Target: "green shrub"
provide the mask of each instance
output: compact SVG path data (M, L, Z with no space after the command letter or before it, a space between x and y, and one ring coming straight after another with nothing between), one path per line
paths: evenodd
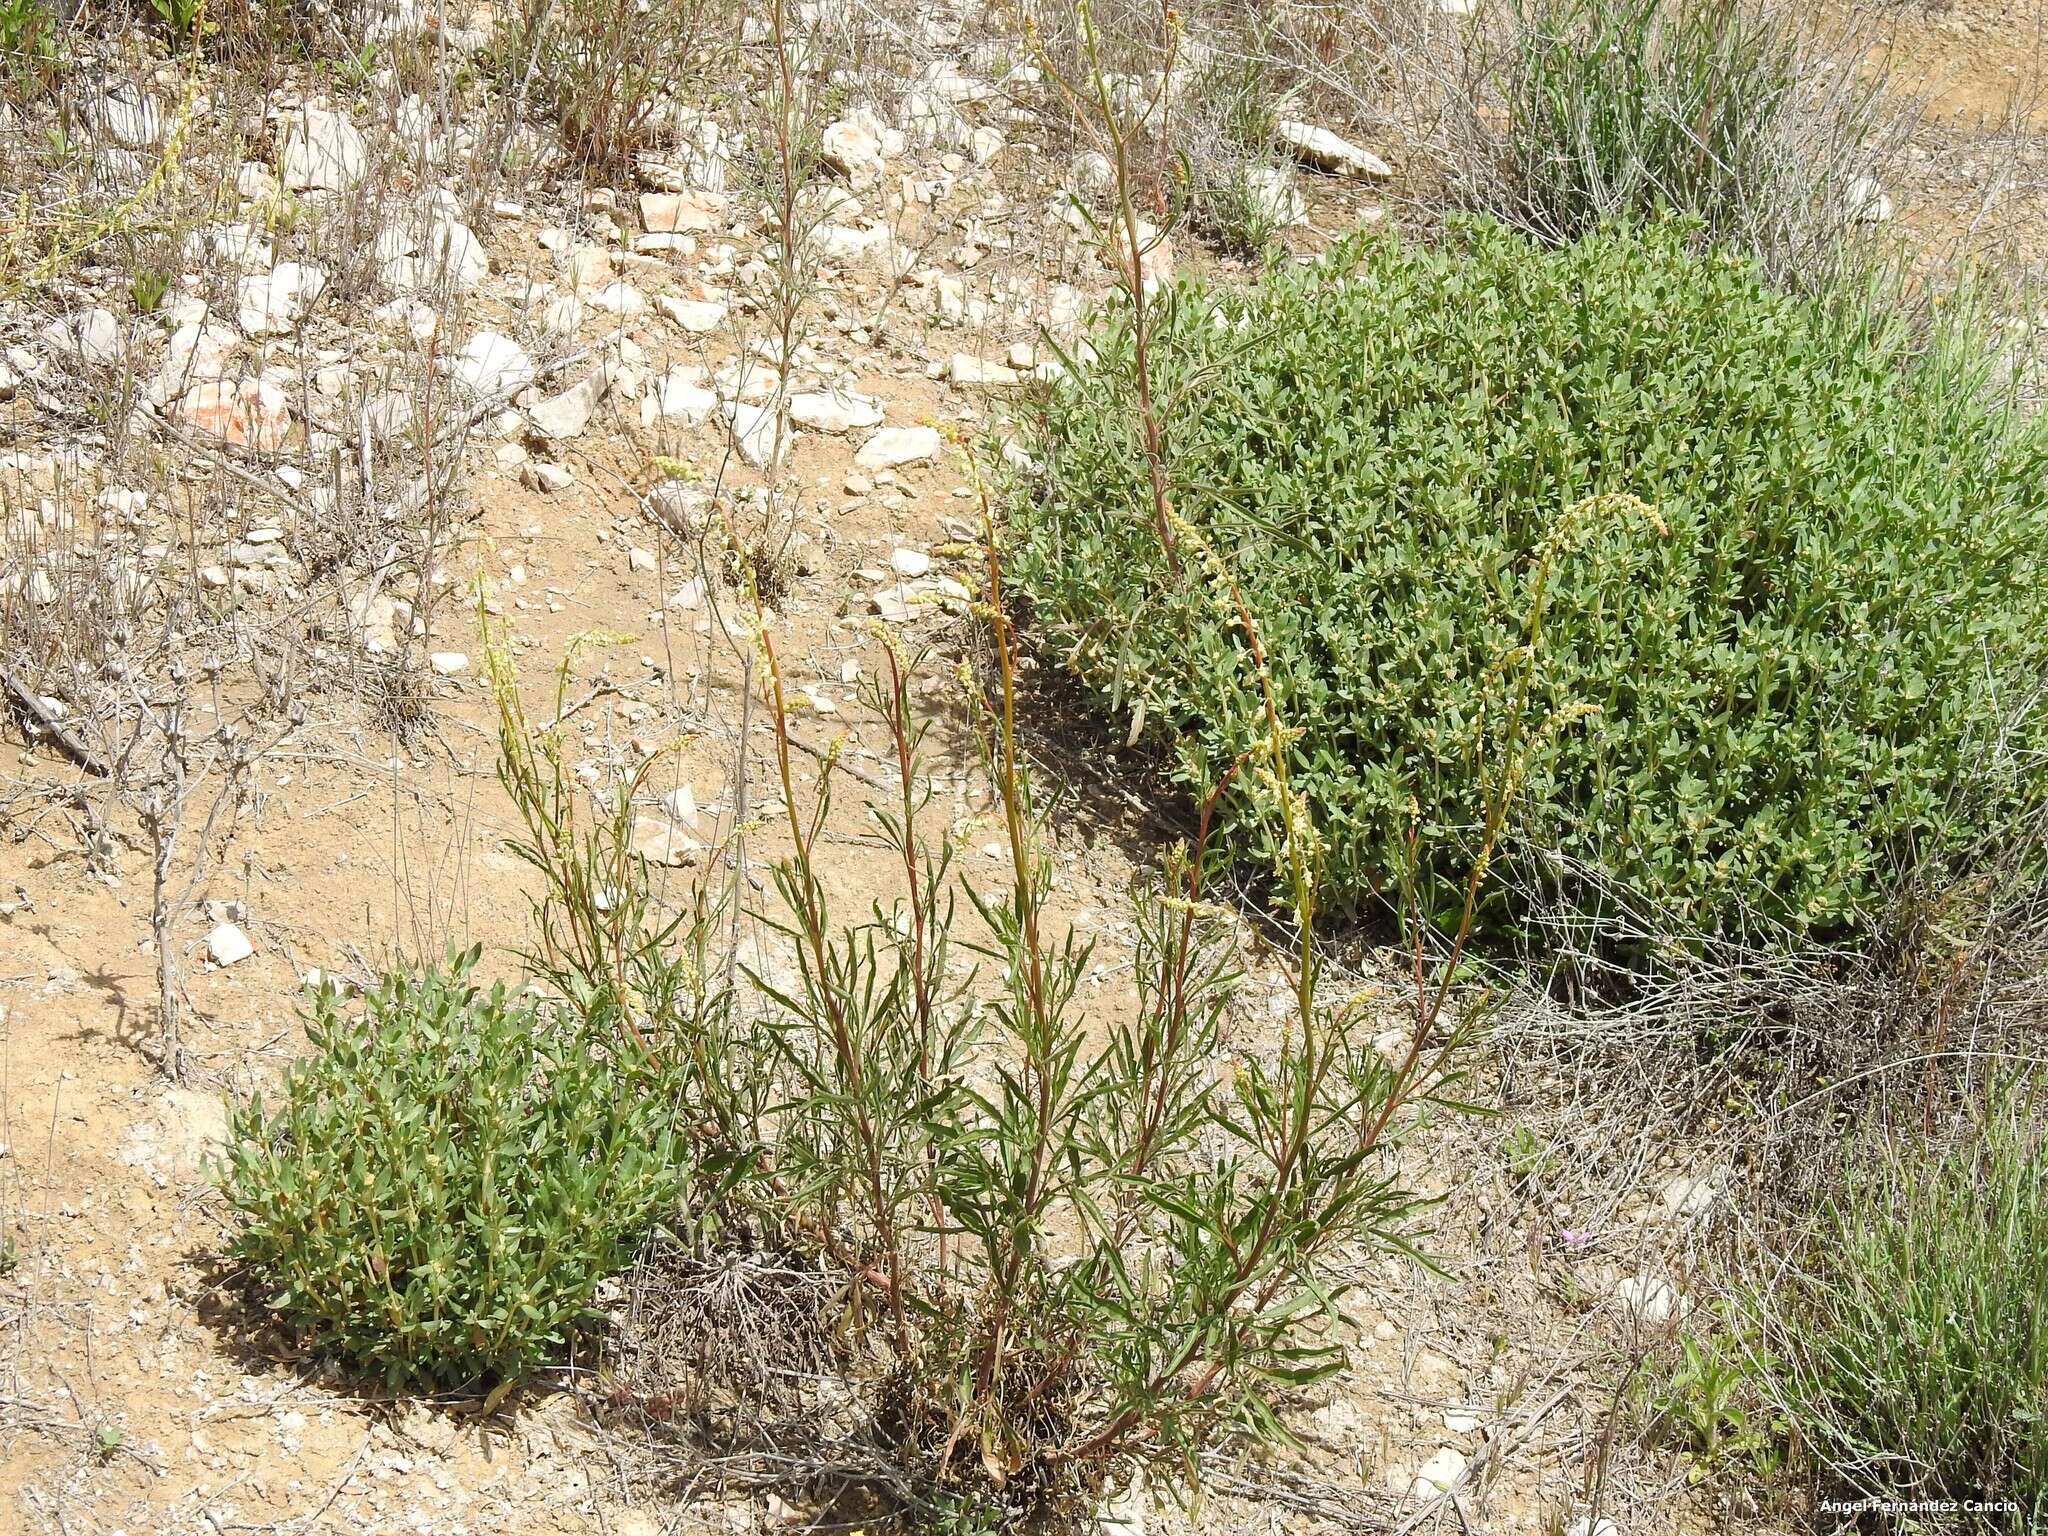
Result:
M313 993L307 1024L313 1054L289 1070L274 1114L257 1098L234 1110L222 1184L242 1224L230 1252L247 1263L276 1311L319 1343L398 1384L468 1385L490 1377L505 1382L548 1360L588 1316L597 1283L625 1266L632 1247L678 1197L682 1178L661 1078L555 1008L472 983L473 950L419 976L391 975L348 1016L334 988Z
M2010 826L2042 797L2040 683L2048 662L2048 436L1994 399L1976 355L1959 344L1922 345L1874 306L1829 308L1772 293L1744 259L1694 248L1689 223L1610 228L1553 251L1491 224L1457 225L1439 248L1379 239L1233 294L1183 286L1160 302L1151 354L1176 514L1190 526L1175 568L1162 551L1135 421L1129 307L1110 312L1092 337L1093 360L1043 397L1024 434L1043 471L1010 504L1011 578L1029 599L1038 642L1170 751L1181 783L1209 787L1261 739L1262 710L1236 617L1207 580L1205 546L1234 576L1261 632L1292 744L1292 775L1316 813L1329 906L1357 909L1407 870L1412 794L1424 875L1457 882L1526 675L1526 763L1502 857L1520 887L1570 915L1616 884L1679 932L1838 932L1871 909L1898 864L1926 867ZM1269 775L1240 771L1223 808L1261 863L1277 860ZM1532 661L1522 647L1534 592L1547 572L1548 606ZM1648 503L1668 535L1605 511L1629 495Z
M2017 1511L1967 1520L1971 1528L2038 1532L2048 1520L2048 1160L2044 1160L2038 1100L2032 1092L2016 1096L1965 1143L1945 1153L1923 1147L1882 1153L1874 1166L1858 1172L1823 1212L1802 1274L1783 1296L1774 1321L1788 1359L1780 1372L1788 1406L1825 1465L1851 1490L1886 1499L2012 1501Z
M1809 282L1832 271L1843 237L1869 214L1876 181L1902 143L1901 121L1878 74L1858 66L1855 39L1826 40L1766 0L1514 0L1503 23L1504 47L1483 71L1493 88L1452 124L1453 182L1464 204L1554 241L1569 240L1608 220L1673 211L1697 217L1709 237L1756 254L1777 277Z

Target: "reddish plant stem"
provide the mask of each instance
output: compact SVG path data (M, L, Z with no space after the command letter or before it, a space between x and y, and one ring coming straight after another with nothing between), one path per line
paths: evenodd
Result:
M927 974L927 915L915 830L914 760L912 754L907 692L895 646L883 646L889 674L889 726L896 752L901 789L902 847L907 892L911 909L912 935L911 977L917 1022L920 1085L929 1085L932 1067L931 1050L934 1033L933 1006ZM948 1255L944 1200L934 1186L930 1194L930 1205L937 1238L937 1260L940 1273L946 1270ZM928 1172L937 1159L935 1148L927 1156Z
M778 772L793 843L793 868L802 899L798 915L815 965L819 998L826 1013L833 1050L848 1087L847 1094L864 1157L873 1222L888 1259L888 1296L898 1350L909 1354L910 1333L903 1293L901 1248L894 1215L886 1197L881 1144L867 1103L865 1075L843 1004L833 983L810 843L797 813L782 675L771 638L763 626L760 639L772 692Z

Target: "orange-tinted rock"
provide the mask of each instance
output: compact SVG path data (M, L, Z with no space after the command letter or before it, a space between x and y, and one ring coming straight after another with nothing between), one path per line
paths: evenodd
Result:
M291 426L288 397L280 387L266 380L246 378L236 381L215 381L202 384L181 398L174 409L178 418L189 426L228 443L273 453L283 445Z

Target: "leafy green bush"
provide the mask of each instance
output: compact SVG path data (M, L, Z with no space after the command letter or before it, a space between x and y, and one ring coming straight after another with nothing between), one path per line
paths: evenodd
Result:
M2016 1094L1970 1139L1944 1154L1924 1147L1882 1153L1875 1166L1858 1172L1822 1213L1802 1274L1782 1297L1774 1320L1788 1358L1779 1369L1788 1406L1823 1461L1851 1489L1883 1498L2012 1501L2017 1511L1968 1521L1972 1528L2039 1531L2048 1520L2048 1174L2037 1095Z
M2048 742L2037 700L2048 647L2048 434L1993 398L1977 356L1959 344L1923 345L1874 307L1830 309L1770 292L1746 260L1692 247L1690 224L1611 228L1552 251L1493 224L1460 225L1435 249L1381 238L1234 294L1183 286L1157 304L1152 384L1167 423L1168 490L1188 535L1164 552L1131 409L1135 369L1127 304L1100 322L1088 361L1031 412L1025 438L1044 471L1011 500L1012 582L1029 598L1038 641L1171 754L1180 781L1201 792L1254 748L1266 726L1233 599L1213 589L1210 557L1233 575L1264 639L1297 785L1314 808L1329 906L1357 908L1408 870L1413 795L1423 874L1456 885L1507 740L1519 726L1527 755L1502 857L1524 891L1581 914L1613 883L1680 931L1842 931L1879 899L1895 866L1952 856L2039 804L2044 776L2024 771ZM1223 806L1262 864L1279 858L1270 775L1247 762ZM1531 653L1531 604L1547 579L1547 606ZM1655 509L1650 520L1613 515L1632 496Z
M349 1016L332 987L313 993L307 1025L314 1052L288 1072L275 1114L258 1097L234 1110L222 1184L242 1224L231 1249L267 1290L272 1307L324 1345L398 1383L466 1385L488 1378L510 1380L548 1359L588 1316L597 1283L623 1267L633 1246L678 1197L682 1176L661 1076L555 1009L471 982L475 949L419 976L391 975Z

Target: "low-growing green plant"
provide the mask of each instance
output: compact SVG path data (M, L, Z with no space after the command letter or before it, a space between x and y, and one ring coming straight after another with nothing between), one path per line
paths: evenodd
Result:
M1246 39L1244 49L1210 57L1175 103L1174 133L1187 182L1188 219L1194 229L1227 255L1243 259L1259 258L1289 219L1300 198L1293 185L1291 164L1275 150L1275 131L1284 90L1256 37Z
M44 0L0 0L0 80L23 81L39 76L55 57L56 35L51 8Z
M1691 1480L1698 1482L1736 1466L1750 1476L1769 1479L1782 1467L1787 1427L1760 1390L1760 1378L1770 1365L1755 1353L1750 1342L1719 1328L1702 1333L1682 1332L1678 1339L1680 1358L1650 1395L1651 1433L1678 1448L1692 1459Z
M1501 1150L1514 1183L1520 1189L1538 1190L1553 1181L1561 1170L1560 1161L1550 1145L1526 1124L1518 1124L1502 1139Z
M138 314L153 314L160 308L169 292L172 274L162 268L145 267L139 269L131 276L128 287L130 301Z
M305 1007L311 1054L289 1069L272 1107L259 1096L234 1107L221 1182L239 1223L230 1248L284 1320L355 1365L399 1384L459 1387L510 1383L557 1356L589 1319L598 1282L621 1269L647 1231L674 1208L688 1181L670 1079L618 1033L589 1025L572 1011L474 981L475 948L416 975L390 974L350 1013L336 987L313 989Z
M162 21L173 39L180 44L197 44L206 13L206 0L149 0L150 7Z
M1793 1276L1775 1287L1760 1313L1784 1357L1774 1373L1785 1408L1820 1461L1829 1483L1864 1496L1895 1501L1976 1500L1973 1528L2037 1532L2048 1519L2048 1171L2038 1082L1996 1091L1979 1127L1952 1148L1890 1144L1852 1164L1840 1192L1823 1207Z
M378 68L379 51L376 39L367 39L353 53L345 53L335 60L333 67L337 76L344 84L359 90L366 88Z
M1291 173L1268 156L1229 156L1219 165L1213 164L1190 190L1189 225L1224 255L1247 261L1262 259L1287 221L1296 194L1290 182Z
M2018 826L2042 801L2048 725L2038 704L2048 649L2048 434L2001 395L1963 325L1929 341L1875 306L1828 306L1773 293L1746 259L1693 245L1696 227L1676 221L1606 229L1554 250L1491 223L1459 224L1439 247L1368 237L1313 270L1278 272L1237 293L1185 284L1153 301L1149 367L1136 363L1128 303L1111 306L1068 378L1044 394L1025 438L1042 472L1021 482L1008 510L1009 559L1040 649L1071 668L1199 793L1266 733L1247 635L1157 535L1161 495L1133 420L1138 374L1147 372L1165 431L1166 500L1232 564L1263 639L1296 783L1314 810L1331 908L1357 910L1391 887L1408 861L1412 795L1432 916L1452 912L1502 742L1524 698L1533 718L1487 919L1497 931L1537 910L1580 923L1619 893L1674 933L1838 934L1880 904L1899 868L1929 868ZM1239 775L1222 809L1257 863L1282 865L1276 806L1259 779Z

